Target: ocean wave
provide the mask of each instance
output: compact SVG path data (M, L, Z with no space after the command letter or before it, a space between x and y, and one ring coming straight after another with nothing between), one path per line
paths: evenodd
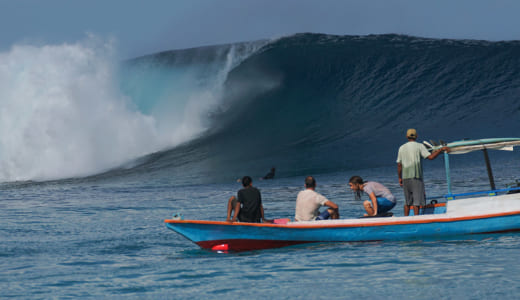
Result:
M123 123L115 123L107 132L126 137L114 149L106 142L85 145L91 132L99 133L103 130L80 131L77 139L65 139L69 144L96 149L94 156L87 153L80 160L90 167L75 167L81 174L95 174L119 164L124 166L104 174L138 176L143 173L193 179L226 180L247 174L262 174L275 165L280 176L324 172L394 164L398 146L405 141L404 134L408 127L416 128L423 140L516 136L520 127L520 80L516 75L520 70L520 41L496 42L465 40L429 39L398 35L339 36L316 34L298 34L271 41L264 41L163 52L125 62L115 77L119 79L118 87L103 88L106 81L113 82L113 75L102 77L93 72L92 90L114 92L108 99L95 95L78 99L105 99L91 107L103 107L111 103L126 103L117 105L137 129L129 131ZM4 156L10 142L4 137L0 137L0 154L4 178L32 178L40 171L44 178L76 176L77 172L68 172L65 158L69 153L61 135L56 135L55 147L30 146L29 149L54 149L56 154L52 164L37 166L36 160L17 168L26 158L37 157L46 151L33 150L21 156L13 150ZM16 127L13 119L5 124L3 133L15 140L13 149L26 147L42 136L40 132L24 140L23 136L31 130L20 130L16 137L6 129ZM89 119L99 112L87 110L87 114L72 118L87 119L76 124L114 124L110 116L100 122ZM35 91L45 90L45 85L31 82L13 85L20 91L24 85ZM25 119L34 114L22 109L14 109L2 104L4 114L18 111ZM90 78L80 70L66 78ZM47 120L59 120L66 117L49 112ZM54 62L46 73L60 66L59 62ZM8 103L15 103L14 98L4 93ZM7 61L16 62L12 51ZM12 68L3 74L18 74ZM47 168L57 170L50 175ZM73 100L78 105L84 102Z
M44 180L88 175L153 151L156 138L153 119L133 109L127 98L118 91L114 84L113 43L109 41L103 41L94 37L89 37L84 41L73 44L34 46L30 45L17 45L0 55L0 181L33 180Z
M202 59L201 49L163 53L122 63L117 58L114 42L91 35L84 40L76 43L56 45L15 45L8 51L0 54L0 181L20 181L31 180L40 181L87 176L104 172L116 167L130 168L140 161L134 160L145 155L173 147L196 137L209 127L208 114L219 104L222 87L228 72L238 62L265 42L217 47L208 50L213 56Z
M190 163L197 171L198 176L205 176L214 180L225 174L230 178L250 173L261 175L272 166L277 166L281 176L381 166L395 163L397 148L404 142L406 129L412 127L418 130L421 139L450 140L491 136L517 136L520 125L519 79L516 75L520 70L520 60L517 55L520 45L518 41L500 42L429 39L398 35L339 36L313 34L299 34L269 42L230 71L224 84L222 100L227 109L211 116L212 126L204 135L182 147L165 152L160 159L152 161L155 169L177 170L181 164L197 157L197 163ZM179 176L195 173L186 169Z

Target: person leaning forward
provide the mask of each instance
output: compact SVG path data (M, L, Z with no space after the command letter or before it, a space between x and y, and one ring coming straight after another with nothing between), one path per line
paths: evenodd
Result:
M324 220L329 218L334 219L339 219L338 206L319 193L315 192L316 182L312 175L305 178L305 185L306 189L298 193L296 202L295 217L295 221L301 221ZM329 208L320 213L318 209L322 206L326 206Z
M242 184L244 188L240 189L237 194L238 198L231 197L228 202L228 214L227 221L236 222L237 218L241 222L260 223L261 221L270 222L264 218L264 211L260 191L256 188L252 186L252 179L249 175L242 178ZM231 208L234 203L234 217L230 220Z
M414 214L419 216L419 207L426 205L424 184L423 179L422 161L421 158L426 159L433 160L443 151L449 152L449 147L443 147L430 153L423 144L416 142L417 137L417 133L415 129L407 129L407 135L408 142L404 144L399 148L397 160L397 166L399 181L399 183L403 188L405 198L404 213L405 217L409 215L410 208L413 206Z

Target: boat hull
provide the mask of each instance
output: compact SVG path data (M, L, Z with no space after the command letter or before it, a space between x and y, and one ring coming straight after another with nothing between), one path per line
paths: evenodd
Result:
M344 242L351 242L422 239L430 239L458 235L520 231L520 199L516 196L502 196L498 197L483 197L450 201L445 214L424 215L403 217L373 218L315 221L311 222L291 222L284 224L233 223L213 221L179 220L165 220L167 227L179 233L203 248L208 249L224 244L228 250L240 251L281 247L305 243Z
M447 236L483 233L494 233L514 231L520 231L520 212L512 215L492 216L472 219L447 221L443 220L427 222L404 222L400 224L382 224L351 226L333 225L313 226L292 226L274 225L252 226L248 224L224 224L206 223L199 221L174 221L167 223L167 227L181 234L194 242L202 248L211 249L216 245L227 244L230 250L239 251L282 247L306 243L335 242L350 242L373 241L417 239L424 239Z

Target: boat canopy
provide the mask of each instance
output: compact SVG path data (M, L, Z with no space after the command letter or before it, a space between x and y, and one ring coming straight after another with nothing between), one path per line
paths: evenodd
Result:
M450 144L447 144L451 151L450 150L449 154L463 154L468 153L474 151L488 149L508 151L513 151L513 147L520 145L520 138L515 140L494 142L484 142L479 144L467 145L455 145L450 147Z
M492 191L496 190L492 171L487 149L498 150L513 151L514 146L520 145L520 138L486 138L488 139L469 140L465 140L448 143L441 143L434 146L430 147L432 151L440 148L446 146L450 148L450 153L444 153L448 193L446 196L447 199L453 198L452 193L449 163L449 155L454 154L463 154L479 150L483 151L485 161L489 179L490 185ZM429 145L426 141L425 144Z

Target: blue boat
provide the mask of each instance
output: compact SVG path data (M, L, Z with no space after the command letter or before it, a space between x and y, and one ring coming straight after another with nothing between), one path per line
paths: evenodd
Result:
M346 219L302 222L285 222L281 224L257 223L231 223L219 221L165 219L166 226L197 244L202 248L216 250L242 251L272 248L308 243L352 242L398 240L429 239L470 234L499 233L520 231L520 187L513 187L502 189L495 188L487 150L512 150L514 146L520 145L520 138L497 138L493 139L459 141L446 144L451 149L450 153L445 153L446 174L448 185L448 193L443 196L445 203L433 203L421 209L420 214L416 216ZM477 150L483 151L489 177L491 189L486 191L452 195L449 164L449 155L462 154ZM443 144L431 145L430 151L443 146Z

